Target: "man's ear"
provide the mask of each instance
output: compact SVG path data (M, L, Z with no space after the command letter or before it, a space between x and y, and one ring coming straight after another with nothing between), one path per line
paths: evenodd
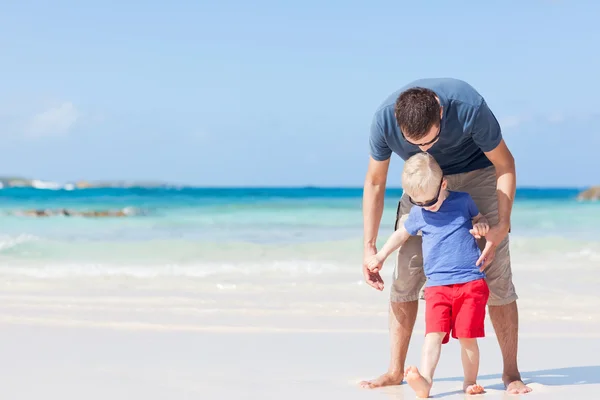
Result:
M444 176L442 183L442 190L448 189L447 188L447 180Z
M443 117L443 108L444 110L443 106L440 106L440 121Z

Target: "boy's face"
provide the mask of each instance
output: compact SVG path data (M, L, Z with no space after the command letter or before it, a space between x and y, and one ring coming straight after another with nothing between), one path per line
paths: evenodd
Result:
M427 196L422 196L425 198L417 198L411 199L411 202L416 205L421 207L426 210L432 212L437 212L443 203L447 196L447 192L446 190L447 186L447 182L445 178L443 178L439 187L434 193L428 193Z

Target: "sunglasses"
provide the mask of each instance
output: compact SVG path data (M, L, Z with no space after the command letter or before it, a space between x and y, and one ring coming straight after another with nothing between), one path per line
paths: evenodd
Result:
M441 134L441 121L439 127L438 132L435 137L431 140L425 143L414 143L408 140L402 131L401 129L400 132L404 140L413 145L418 146L427 146L436 142L439 138Z
M442 176L437 192L437 193L434 199L424 202L415 202L409 195L409 199L410 203L416 206L423 207L429 207L434 205L438 202L441 191L443 181L444 177Z

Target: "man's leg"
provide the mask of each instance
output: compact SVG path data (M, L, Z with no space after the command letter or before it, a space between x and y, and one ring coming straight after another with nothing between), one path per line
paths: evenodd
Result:
M361 382L361 387L372 388L401 384L404 376L404 367L407 353L418 310L418 304L419 292L425 281L422 264L422 242L420 236L413 236L401 247L397 254L394 282L391 288L391 297L389 313L390 353L390 364L387 372L375 379Z
M523 384L517 363L518 341L518 310L516 300L506 305L498 306L488 306L490 316L499 344L503 358L504 365L502 378L508 392L512 394L527 393L532 390Z
M495 331L503 359L503 381L509 394L524 394L533 390L522 382L517 362L518 346L518 329L519 323L517 303L517 296L512 281L509 248L509 241L507 237L497 248L494 260L485 272L490 291L490 298L488 302L488 308L491 321Z
M490 291L488 306L491 321L495 331L503 358L503 381L509 393L514 394L522 394L530 392L530 388L523 384L517 364L518 336L518 311L516 301L518 297L512 281L512 275L509 246L509 237L507 236L496 248L494 260L485 270L486 278ZM463 174L458 190L466 191L471 195L479 210L488 220L491 225L498 223L498 212L496 188L497 180L494 168L492 167ZM485 239L480 239L479 246L482 250L485 245Z
M527 387L523 382L517 364L518 342L518 308L515 301L507 305L501 306L489 306L490 317L497 336L503 359L503 371L502 378L508 393L513 394L524 394L530 392L531 388Z

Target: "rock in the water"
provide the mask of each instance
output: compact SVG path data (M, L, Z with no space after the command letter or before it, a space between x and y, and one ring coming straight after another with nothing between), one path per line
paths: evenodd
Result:
M600 200L600 186L596 186L588 189L582 192L577 196L578 200Z

